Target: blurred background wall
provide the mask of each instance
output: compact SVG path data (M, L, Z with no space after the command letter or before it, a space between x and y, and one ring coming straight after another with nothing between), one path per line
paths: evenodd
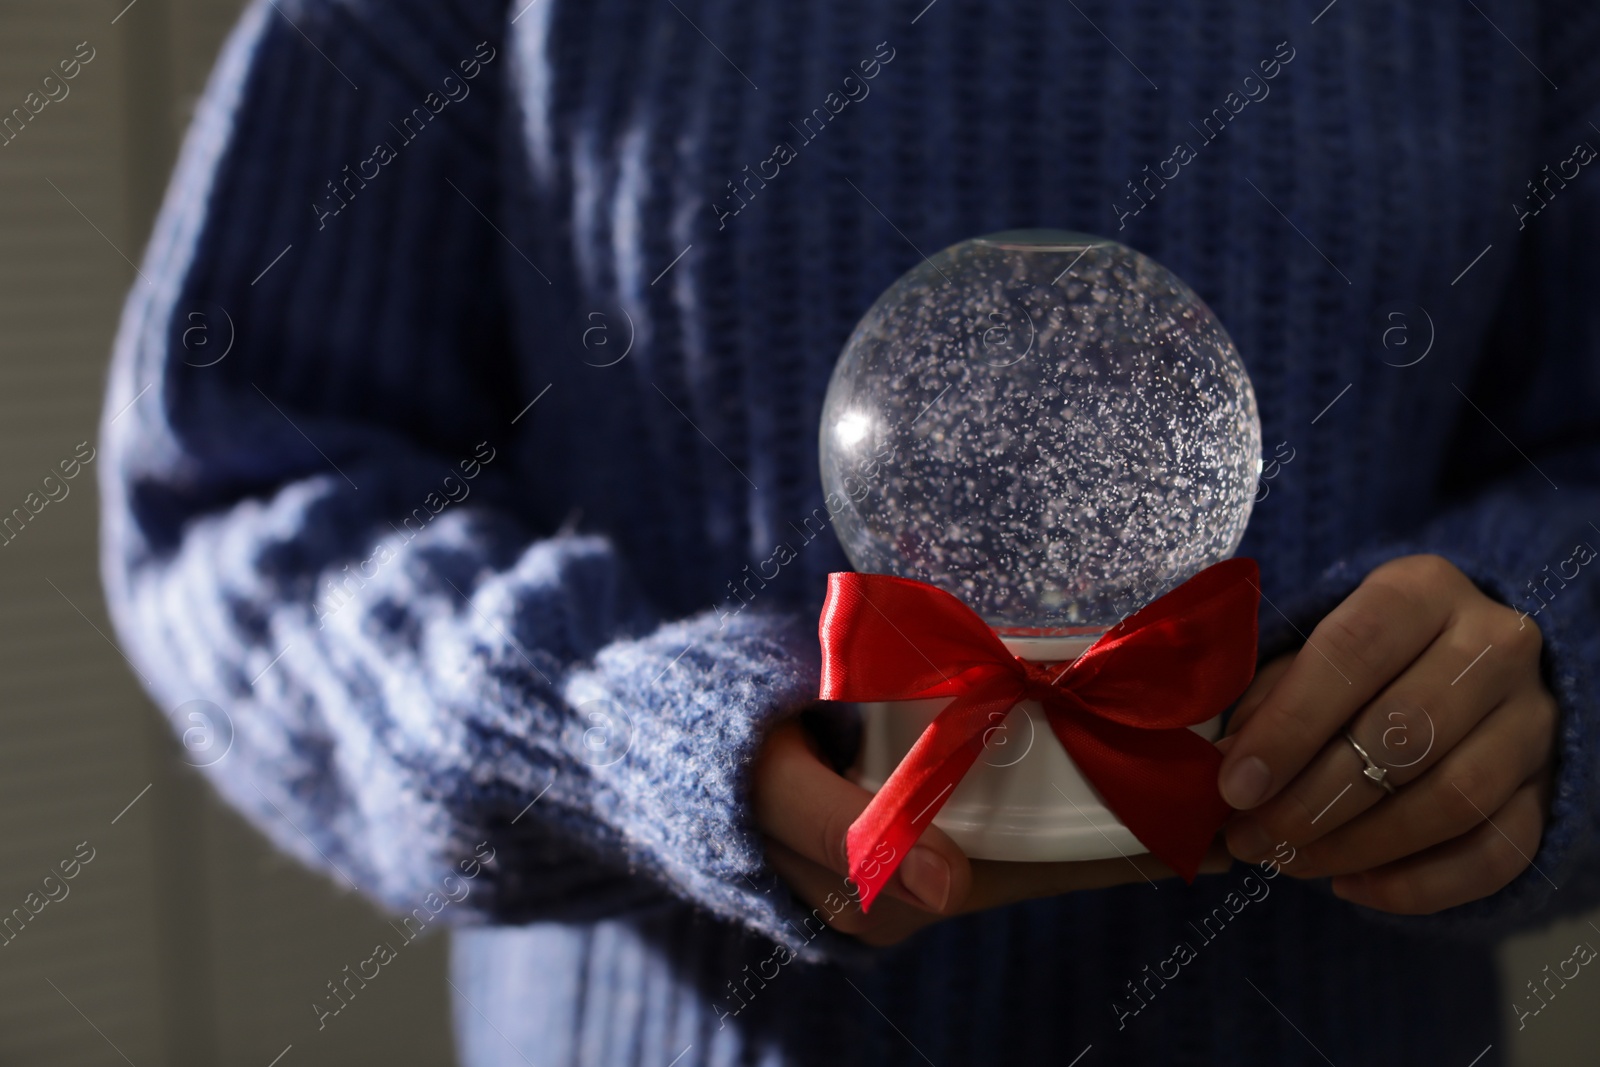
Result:
M110 641L96 569L96 464L92 462L11 541L0 544L0 914L10 914L63 861L93 855L38 914L0 947L0 1065L192 1067L301 1067L326 1064L451 1064L444 939L420 941L320 1032L311 1006L345 965L364 959L389 931L383 916L345 890L281 857L212 796ZM9 114L63 60L93 55L74 79L0 150L0 510L7 514L83 441L94 444L109 346L180 140L221 40L242 7L236 0L15 0L13 0L0 4L0 114Z
M63 861L79 864L65 896L48 903L0 948L0 1067L99 1065L257 1067L389 1063L418 1067L451 1064L444 939L427 938L320 1032L311 1005L345 964L364 958L388 929L382 915L360 900L280 857L209 793L110 640L95 565L96 506L93 462L13 540L0 545L0 915L21 905ZM83 441L93 446L109 345L183 130L217 49L241 5L235 0L7 0L0 10L0 115L21 103L62 60L93 54L62 98L46 105L0 152L0 514L18 504ZM1506 1017L1517 1067L1558 1067L1595 1062L1600 1037L1600 978L1581 976L1518 1034L1511 999L1585 940L1600 946L1599 917L1517 940L1503 951Z

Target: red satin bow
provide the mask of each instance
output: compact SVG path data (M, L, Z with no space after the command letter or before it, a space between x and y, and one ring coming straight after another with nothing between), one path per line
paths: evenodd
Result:
M1230 559L1208 568L1136 613L1102 637L1064 670L1048 669L1013 656L980 617L953 595L921 582L880 574L832 573L818 626L822 649L821 699L860 702L957 697L939 713L847 832L849 867L865 912L980 752L995 712L1003 714L1025 697L1039 701L1059 742L1110 809L1148 850L1191 882L1210 843L1230 810L1217 791L1220 751L1186 727L1211 719L1240 696L1254 675L1260 571L1251 559Z

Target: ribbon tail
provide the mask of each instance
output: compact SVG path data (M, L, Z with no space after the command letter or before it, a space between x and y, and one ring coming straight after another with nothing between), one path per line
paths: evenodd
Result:
M987 730L1022 698L1023 684L1013 675L1005 671L955 699L937 715L846 832L850 877L859 895L860 908L865 913L983 749Z
M1084 776L1104 798L1107 806L1148 850L1180 875L1191 884L1210 845L1231 811L1216 788L1222 754L1214 745L1187 729L1142 730L1109 720L1049 708L1051 728Z

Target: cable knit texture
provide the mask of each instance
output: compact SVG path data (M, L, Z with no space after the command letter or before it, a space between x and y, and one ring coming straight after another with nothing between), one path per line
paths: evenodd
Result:
M454 1014L466 1064L1054 1064L1122 1064L1499 1063L1508 1007L1496 992L1491 942L1600 900L1594 770L1600 571L1533 591L1600 524L1600 175L1527 188L1600 136L1600 11L1591 4L1118 3L649 0L257 0L232 36L200 108L119 332L103 424L104 574L116 630L158 704L185 730L187 701L213 701L232 721L233 747L207 769L217 788L284 849L407 912L492 848L456 919ZM1411 552L1442 552L1495 598L1539 614L1547 680L1563 711L1553 815L1531 869L1494 897L1426 919L1380 917L1284 877L1234 918L1222 902L1249 872L1071 895L950 921L890 950L872 950L819 925L767 867L749 816L749 767L765 730L816 694L816 617L827 573L846 564L817 515L816 425L832 362L858 316L923 253L984 232L1039 225L1105 233L1156 257L1194 285L1235 337L1256 385L1268 452L1287 444L1241 549L1263 565L1263 655L1291 647L1378 562ZM1197 951L1174 979L1148 979L1180 940ZM750 577L785 542L796 555L775 577Z

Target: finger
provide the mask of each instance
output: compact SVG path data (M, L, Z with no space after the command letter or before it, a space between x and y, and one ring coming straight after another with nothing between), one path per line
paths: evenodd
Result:
M1498 674L1485 669L1481 685L1451 685L1460 675L1463 663L1455 641L1442 637L1350 721L1349 732L1396 787L1418 779L1447 755L1499 702L1510 684ZM1267 855L1278 841L1301 847L1335 831L1384 799L1387 792L1363 775L1366 764L1339 728L1301 773L1269 801L1230 820L1226 833L1231 852L1244 861L1255 861ZM1514 781L1521 781L1533 768L1524 768Z
M1549 789L1547 779L1518 788L1504 806L1469 832L1422 853L1361 874L1334 878L1331 885L1335 894L1348 901L1394 914L1428 914L1492 895L1530 867L1541 840Z
M1140 881L1154 882L1177 876L1169 867L1145 853L1137 856L1107 860L1050 863L1028 862L972 861L972 889L958 913L968 913L1077 890L1103 888ZM855 889L848 880L768 838L766 845L769 862L802 901L812 906L812 918L872 945L890 945L945 917L884 896L866 914L861 911ZM1233 861L1219 842L1215 842L1200 865L1200 873L1224 873Z
M810 916L802 920L808 933L814 935L824 924L869 944L881 946L895 943L926 926L939 921L941 916L903 902L886 894L875 902L869 915L861 910L857 890L846 878L801 856L785 846L769 838L766 842L767 859L798 898L811 908Z
M1226 734L1230 738L1240 730L1258 710L1270 692L1295 660L1294 652L1274 658L1258 670L1246 692L1239 700L1233 713L1229 718Z
M1062 862L1016 862L972 860L973 883L966 902L960 910L964 913L1069 892L1143 882L1151 884L1178 876L1171 868L1146 852L1141 854L1098 860ZM1232 859L1220 842L1213 842L1200 867L1201 873L1222 873L1229 869Z
M1553 745L1556 710L1548 696L1541 694L1500 705L1429 773L1340 829L1301 849L1295 877L1317 877L1360 872L1393 862L1465 834L1510 800L1519 787L1545 768Z
M1416 556L1393 561L1379 568L1318 624L1288 669L1226 751L1219 775L1219 788L1231 807L1250 810L1274 796L1305 767L1335 731L1428 647L1445 628L1457 597L1476 590L1456 568L1437 556Z
M762 747L753 776L753 807L756 824L764 833L805 858L842 877L848 875L847 830L872 798L871 793L837 774L822 761L799 722L792 719L776 726ZM886 884L886 891L903 900L915 902L942 914L951 914L965 898L971 883L970 865L963 851L941 830L930 824Z
M1143 881L1154 882L1177 876L1169 867L1145 853L1137 856L1107 860L1050 863L1034 862L972 861L972 890L956 913L968 913L1077 890L1102 888ZM770 838L766 843L768 861L801 900L812 907L812 918L872 945L896 943L918 930L945 917L889 898L879 898L869 914L860 911L858 894L849 880L806 858ZM1202 873L1223 873L1231 864L1231 858L1219 844L1215 844L1201 865Z

